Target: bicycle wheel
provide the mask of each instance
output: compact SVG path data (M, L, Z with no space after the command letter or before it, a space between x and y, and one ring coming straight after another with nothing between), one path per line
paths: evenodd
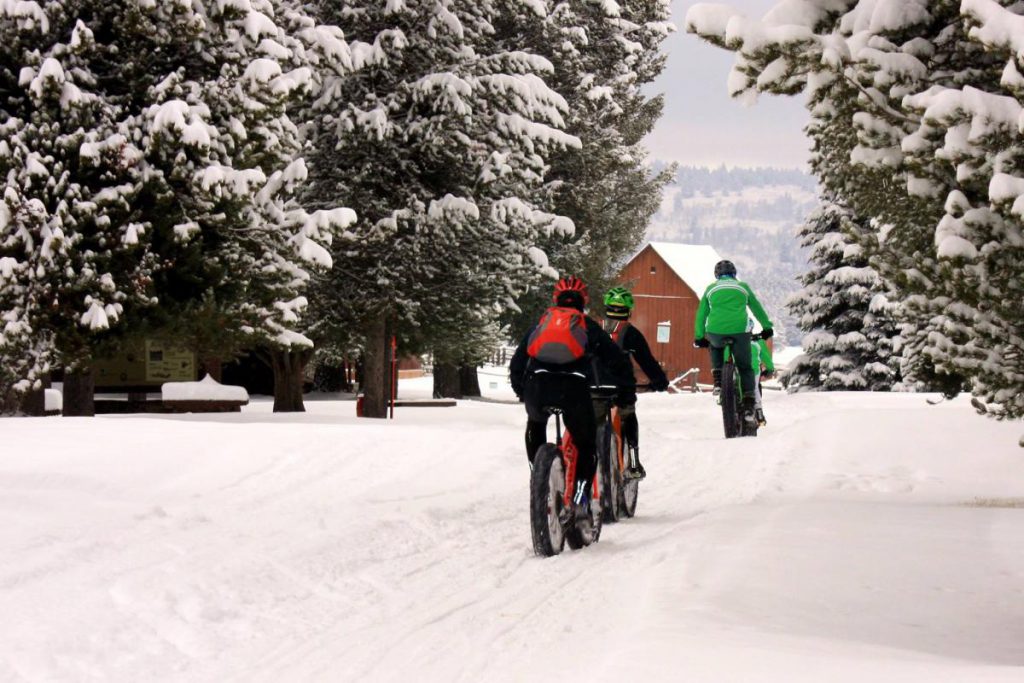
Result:
M621 512L620 518L623 516L631 518L635 515L638 499L638 494L639 480L635 479L624 480L620 495L619 503ZM631 446L627 446L626 457L626 466L635 461L636 457L635 449Z
M622 485L622 474L619 470L617 453L618 445L618 438L609 420L605 421L599 443L600 451L599 455L602 484L601 493L603 517L603 522L612 523L617 522L620 516L618 502L621 495Z
M560 520L560 514L564 506L565 472L560 450L552 444L545 444L538 451L535 457L530 482L530 516L533 546L536 554L545 557L556 555L563 550L566 537L565 531Z
M576 550L598 541L602 528L602 501L597 499L591 499L590 513L588 517L582 520L576 519L565 532L565 539L571 549ZM598 490L601 490L603 483L600 465L595 474Z
M725 438L734 438L740 435L739 402L735 366L731 359L723 365L721 394L721 405Z

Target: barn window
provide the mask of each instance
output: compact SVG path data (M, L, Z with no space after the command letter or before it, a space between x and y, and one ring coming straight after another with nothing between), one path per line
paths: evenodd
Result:
M656 266L654 265L653 264L650 268L650 274L654 275L655 273L656 275Z

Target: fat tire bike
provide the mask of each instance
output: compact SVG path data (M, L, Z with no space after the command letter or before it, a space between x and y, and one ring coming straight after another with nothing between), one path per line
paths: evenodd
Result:
M725 436L727 439L738 437L757 437L758 425L757 420L749 421L744 419L743 402L744 398L739 370L735 363L732 351L732 346L735 341L733 337L724 337L724 357L720 398ZM751 335L752 342L762 338L760 334Z
M613 523L625 518L633 517L637 508L639 479L627 477L628 468L636 466L638 455L636 448L626 443L622 436L622 422L620 410L613 401L618 392L617 387L600 386L591 388L592 399L601 405L600 414L603 418L598 428L598 467L602 482L603 522ZM637 391L650 385L637 385Z
M590 515L578 520L573 513L573 493L578 452L568 431L561 428L561 410L549 408L548 413L555 415L556 442L545 444L539 448L534 458L530 484L530 516L533 547L536 554L545 557L559 554L567 543L571 549L576 550L598 541L602 530L601 467L597 468L592 484L590 508Z

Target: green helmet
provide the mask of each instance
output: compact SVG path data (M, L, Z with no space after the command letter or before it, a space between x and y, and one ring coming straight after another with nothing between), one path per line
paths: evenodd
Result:
M619 318L624 319L629 318L631 311L635 305L633 296L627 288L621 286L612 288L605 294L604 303L606 310L606 316L609 318Z

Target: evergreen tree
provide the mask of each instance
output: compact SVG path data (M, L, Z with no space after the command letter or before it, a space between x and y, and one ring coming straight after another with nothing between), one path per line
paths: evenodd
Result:
M534 199L543 187L548 155L556 148L579 146L578 139L563 132L567 101L544 83L553 66L547 59L502 42L498 29L537 20L522 14L522 4L489 0L411 0L339 2L325 0L316 4L321 20L337 23L353 42L354 56L362 76L329 80L315 108L323 124L313 135L316 146L315 169L307 195L313 203L349 202L360 207L360 221L334 245L339 266L316 284L317 325L312 333L334 344L363 342L366 368L366 415L384 416L388 339L395 334L405 341L405 349L434 348L457 326L491 319L540 273L553 274L542 251L534 246L542 235L572 232L570 220L542 209ZM351 131L366 131L366 137L356 140Z
M600 309L600 294L613 284L620 267L640 246L650 219L658 209L663 188L672 178L674 166L655 170L647 165L642 140L651 130L662 112L662 98L644 91L663 69L665 56L659 47L674 28L668 21L670 10L667 0L625 0L602 2L550 0L534 3L543 20L519 38L554 63L554 72L546 81L569 102L566 129L581 140L582 146L562 149L551 160L548 211L571 218L577 229L567 241L562 235L541 243L556 271L579 275L589 286ZM513 337L521 336L550 302L550 286L546 281L519 300L519 310L510 319Z
M243 345L266 344L283 352L311 345L293 329L306 302L302 293L310 267L330 266L329 245L333 232L355 219L350 210L331 207L310 215L294 199L296 187L307 179L299 134L289 112L298 100L315 92L325 71L338 76L351 70L351 55L337 28L318 26L289 1L228 0L214 4L65 0L45 3L5 1L0 8L0 171L5 179L3 208L0 212L0 313L9 324L0 343L0 355L18 389L34 382L50 362L84 369L103 348L102 341L143 332L166 334L207 354L226 355Z
M897 323L892 317L887 284L869 264L868 254L863 245L866 237L872 234L865 221L856 219L849 211L833 202L826 202L819 210L810 216L801 232L802 244L811 250L811 269L801 279L804 288L787 302L787 307L796 318L806 335L803 341L804 354L796 359L783 377L783 384L792 390L890 390L898 379L897 360L893 353L893 342L898 330Z
M748 20L720 7L696 6L687 18L688 29L739 54L729 84L736 95L807 92L812 119L810 132L815 142L814 166L824 186L859 216L873 217L881 246L875 263L882 275L897 287L902 321L903 374L909 382L955 394L968 378L978 409L998 417L1024 416L1024 347L1022 219L1013 209L1022 193L1022 136L1017 125L1022 99L1019 27L1024 7L1015 1L967 0L960 2L814 0L802 3L781 3L760 22Z

